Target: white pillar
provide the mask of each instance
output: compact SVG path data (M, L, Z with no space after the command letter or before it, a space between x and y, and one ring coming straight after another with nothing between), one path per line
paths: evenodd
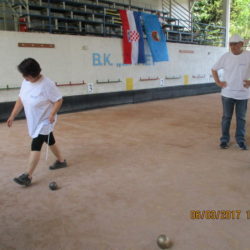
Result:
M230 8L231 0L223 0L223 26L227 27L226 28L226 33L225 42L226 47L228 47L229 43L229 38L230 22Z

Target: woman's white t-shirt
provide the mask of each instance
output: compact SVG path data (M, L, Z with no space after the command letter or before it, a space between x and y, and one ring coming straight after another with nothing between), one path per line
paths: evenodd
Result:
M23 104L27 122L29 134L32 138L36 138L40 134L46 135L53 131L55 123L51 124L49 120L49 116L53 107L54 103L62 98L62 96L59 91L54 82L47 78L43 76L35 83L28 82L30 81L23 80L21 87L19 96Z

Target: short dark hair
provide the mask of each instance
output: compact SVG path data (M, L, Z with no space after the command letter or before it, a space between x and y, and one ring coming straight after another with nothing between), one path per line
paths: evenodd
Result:
M39 64L35 59L31 58L27 58L23 60L17 67L20 73L24 76L29 76L36 77L40 75L41 69Z

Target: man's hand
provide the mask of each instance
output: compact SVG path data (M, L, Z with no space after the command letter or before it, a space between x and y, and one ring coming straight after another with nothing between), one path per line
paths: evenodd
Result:
M220 81L216 83L218 84L217 85L222 88L223 88L227 87L227 83L224 81Z
M250 80L244 80L244 84L242 85L246 88L249 88L250 86Z
M218 84L216 85L222 88L223 88L227 87L227 83L224 81L220 81L220 80L217 70L213 70L213 68L211 71L216 84Z

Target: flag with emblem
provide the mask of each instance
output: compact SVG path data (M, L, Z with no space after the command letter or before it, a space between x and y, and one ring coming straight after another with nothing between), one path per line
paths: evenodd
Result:
M128 10L119 10L122 22L123 32L123 60L124 64L132 64L145 63L145 57L144 46L143 33L141 23L141 12L137 12Z
M159 21L158 16L151 14L143 13L142 16L145 30L147 39L149 45L153 60L153 62L168 61L168 53L166 39L165 35L162 29Z

